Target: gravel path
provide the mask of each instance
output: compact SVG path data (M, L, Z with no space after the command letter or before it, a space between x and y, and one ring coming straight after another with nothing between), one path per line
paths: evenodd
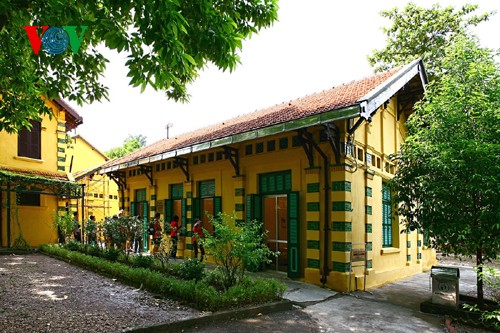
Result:
M142 327L200 316L202 313L171 300L158 298L151 294L122 284L113 280L71 265L65 262L40 254L30 254L26 255L0 255L0 332L122 332L134 328Z

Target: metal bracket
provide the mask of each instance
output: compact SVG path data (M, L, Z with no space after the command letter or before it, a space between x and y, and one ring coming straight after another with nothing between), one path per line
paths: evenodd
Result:
M150 166L140 165L140 170L141 170L143 174L145 174L148 179L149 179L150 183L150 184L152 187L154 183L153 180L153 168Z
M323 125L325 129L325 132L328 138L328 141L333 151L335 156L335 160L337 164L340 164L341 154L340 133L340 131L338 127L332 124L327 123Z
M189 181L190 179L189 172L189 168L188 159L180 157L175 157L175 162L177 165L183 172L186 177L186 181Z
M225 156L231 163L235 171L236 176L240 176L239 154L239 153L238 149L228 146L223 146L223 151L224 149Z
M309 165L309 167L314 167L314 156L313 139L311 133L307 131L308 130L303 128L298 130L297 130L300 140L305 153L308 159Z

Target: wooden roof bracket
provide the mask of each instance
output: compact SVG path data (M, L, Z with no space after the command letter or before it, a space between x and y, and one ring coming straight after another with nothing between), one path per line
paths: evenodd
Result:
M188 159L180 157L175 157L175 162L177 165L183 172L186 178L186 180L188 183L190 179L189 172L189 168Z
M240 175L239 154L239 153L238 149L228 146L223 146L224 153L226 158L230 161L235 171L235 175L238 176Z
M150 166L140 165L139 167L143 174L145 174L148 179L149 179L150 183L150 184L152 187L154 183L153 180L153 168Z
M307 128L302 128L297 130L303 148L306 155L308 159L309 165L310 168L314 167L314 154L313 139L311 133L307 131Z
M107 174L118 186L120 189L124 188L122 189L126 188L126 173L122 171L114 171Z
M323 124L330 146L335 156L335 160L337 164L340 164L341 154L340 134L340 130L338 127L331 123L325 123L327 124Z

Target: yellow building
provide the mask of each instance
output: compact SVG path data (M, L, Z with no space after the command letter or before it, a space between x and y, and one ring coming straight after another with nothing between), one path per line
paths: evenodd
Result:
M54 225L54 220L58 212L58 201L63 200L79 199L81 205L82 186L73 182L67 173L65 155L67 144L67 133L82 123L82 117L62 100L57 99L52 101L46 100L46 104L53 110L53 117L44 116L40 121L31 121L32 130L21 129L17 135L0 132L0 201L1 205L0 224L0 247L33 246L57 241L57 231Z
M93 145L80 135L77 135L72 137L67 149L66 150L66 168L73 176L78 183L85 185L85 199L84 210L80 217L86 220L92 215L96 216L96 221L103 221L105 217L110 216L117 213L119 209L118 194L118 188L115 182L105 175L100 175L98 171L103 163L110 160ZM70 204L76 205L75 200Z
M192 257L191 228L195 217L203 218L205 229L212 230L204 213L235 212L239 223L262 220L268 232L267 246L281 254L266 268L284 272L290 277L342 291L374 286L428 269L435 261L435 253L425 246L422 235L415 232L401 233L402 228L395 214L387 182L393 177L395 167L388 156L397 152L406 132L405 121L415 102L421 98L426 85L426 76L422 62L418 60L406 66L333 88L329 90L238 117L176 137L162 140L104 165L101 172L119 180L126 210L133 215L140 215L147 221L158 211L167 222L176 214L187 231L180 241L178 256Z

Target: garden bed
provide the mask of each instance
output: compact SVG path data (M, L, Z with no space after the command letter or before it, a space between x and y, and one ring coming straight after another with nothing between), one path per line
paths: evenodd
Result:
M207 272L201 280L185 280L167 274L168 268L161 272L145 268L137 268L123 263L115 262L73 251L66 250L57 245L45 245L40 248L42 252L61 258L79 266L116 279L122 283L146 290L167 298L173 299L203 311L218 311L239 308L251 305L270 303L282 300L282 296L286 288L282 283L272 279L257 278L253 279L246 277L242 279L240 283L226 290L217 289L218 275L218 270Z

